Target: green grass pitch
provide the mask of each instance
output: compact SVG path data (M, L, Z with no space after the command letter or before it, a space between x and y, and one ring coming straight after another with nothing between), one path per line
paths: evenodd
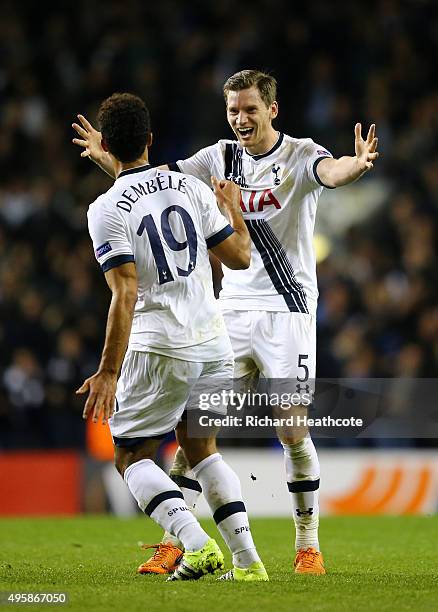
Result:
M140 576L135 573L136 567L148 557L138 546L138 542L153 543L160 539L161 531L151 520L141 516L127 520L104 516L92 516L83 518L47 519L4 519L0 521L0 590L19 592L68 592L69 604L63 607L70 610L160 611L207 611L244 612L248 610L301 611L397 611L406 610L429 611L438 609L438 517L342 517L321 519L321 542L328 574L321 577L295 576L290 568L293 558L291 521L284 519L252 519L253 534L270 576L270 583L242 584L217 582L214 577L208 576L196 582L168 583L160 576ZM223 545L212 521L204 521L204 528ZM59 607L30 605L25 607L33 610ZM227 568L231 557L226 555Z

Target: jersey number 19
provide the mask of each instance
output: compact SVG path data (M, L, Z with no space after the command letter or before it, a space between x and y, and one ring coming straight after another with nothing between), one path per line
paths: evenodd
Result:
M197 255L197 245L198 243L196 229L190 214L182 207L178 205L171 205L162 212L160 220L162 235L169 248L175 251L181 251L189 248L189 264L187 269L182 269L176 266L178 276L188 276L195 270ZM175 280L169 267L158 230L154 220L151 214L143 217L142 221L137 231L137 236L141 236L146 229L153 255L158 271L159 285ZM180 242L176 239L169 224L169 217L171 212L178 214L183 224L186 235L186 241Z

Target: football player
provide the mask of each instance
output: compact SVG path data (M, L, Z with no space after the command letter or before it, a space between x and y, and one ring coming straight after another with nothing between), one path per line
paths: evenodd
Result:
M197 438L188 438L183 412L192 407L190 401L198 381L221 385L233 375L233 356L230 342L213 290L208 252L209 248L228 268L248 268L250 261L250 238L239 208L239 188L233 183L212 178L214 193L195 177L150 167L148 153L152 137L148 110L141 99L130 94L114 94L100 105L101 145L111 161L115 184L89 206L88 223L96 258L112 292L103 351L98 371L84 382L77 393L88 393L83 416L109 423L114 442L116 466L142 510L181 543L168 570L173 571L170 580L193 580L223 567L223 556L215 541L209 538L187 506L181 490L154 461L157 448L165 435L174 429L187 462L200 484L219 529L233 556L233 570L227 575L238 581L267 581L268 576L254 546L238 477L217 452L214 429ZM218 203L226 215L220 213Z

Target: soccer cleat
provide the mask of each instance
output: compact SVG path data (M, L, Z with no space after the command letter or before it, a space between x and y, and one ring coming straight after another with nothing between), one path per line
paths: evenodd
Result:
M200 550L192 552L185 552L180 563L171 576L167 579L168 581L183 580L196 580L208 573L213 573L218 570L223 569L224 565L224 558L222 553L215 540L210 538L204 546Z
M171 544L160 543L156 545L142 545L143 549L155 548L157 550L152 557L147 561L139 566L137 570L138 574L163 574L172 573L177 567L183 556L183 551Z
M322 575L326 573L324 566L323 558L322 554L312 547L305 549L300 549L297 553L294 562L295 573L300 574Z
M219 577L218 580L230 581L270 581L267 573L262 562L253 562L249 567L244 569L240 568L234 567L226 573Z

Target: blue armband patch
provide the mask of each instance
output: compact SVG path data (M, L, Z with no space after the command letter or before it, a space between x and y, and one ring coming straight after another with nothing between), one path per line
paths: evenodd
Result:
M99 246L95 251L96 257L99 258L103 256L105 254L112 250L112 248L109 242L107 242Z

